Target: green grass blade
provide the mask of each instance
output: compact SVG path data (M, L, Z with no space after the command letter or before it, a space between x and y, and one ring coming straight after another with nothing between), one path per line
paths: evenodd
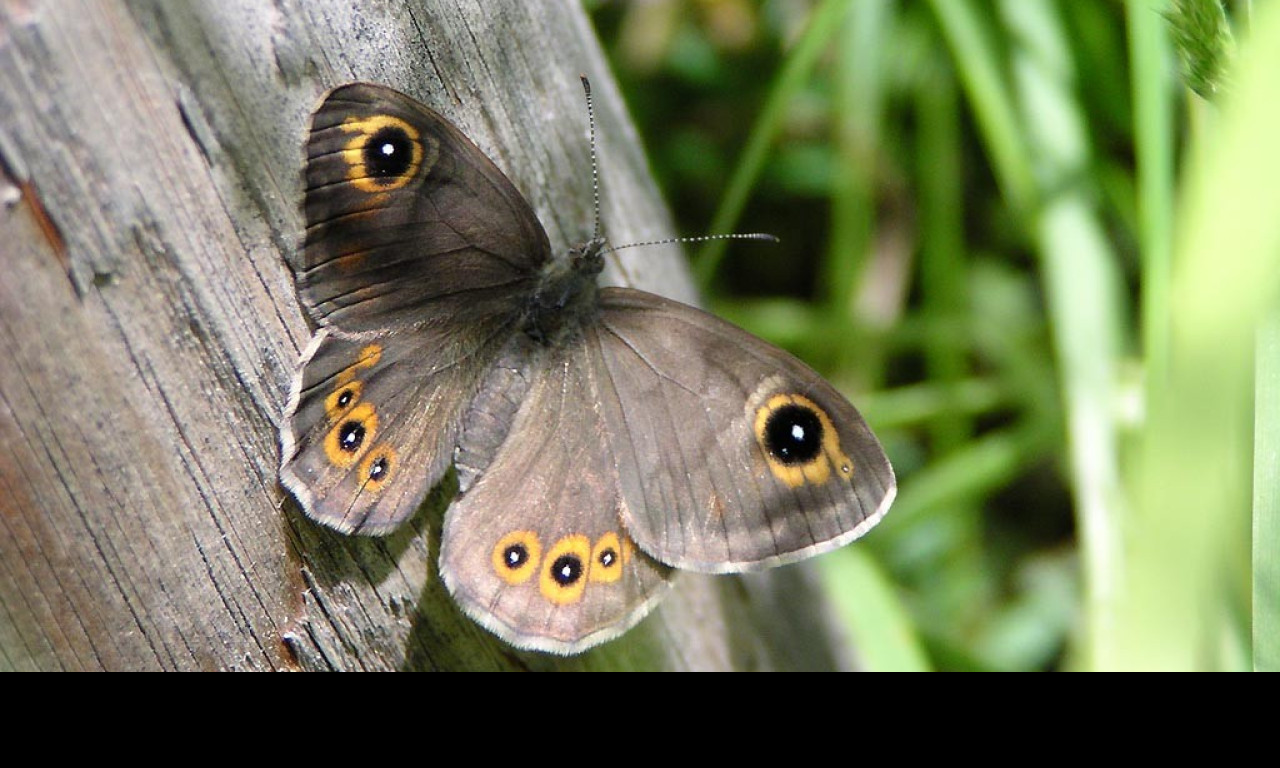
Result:
M812 13L808 26L788 57L773 86L747 141L710 228L712 235L733 231L750 194L765 164L769 150L785 117L790 100L801 88L834 34L840 29L850 6L850 0L825 0ZM693 261L694 275L704 288L715 274L726 247L726 240L706 242Z
M1261 671L1280 671L1280 309L1274 307L1259 330L1256 357L1256 385L1252 551L1252 596L1253 614L1252 629L1254 668Z
M1124 493L1120 482L1118 437L1114 417L1117 355L1125 332L1120 299L1118 265L1099 220L1087 181L1091 161L1083 108L1075 98L1075 71L1065 30L1053 4L1040 0L1004 0L999 7L1010 32L1012 71L1043 202L1033 228L1041 260L1051 329L1067 411L1070 461L1085 578L1085 596L1088 621L1086 656L1108 658L1108 628L1114 620L1114 601L1123 552L1120 530Z
M855 321L854 306L860 274L871 248L876 215L875 194L884 93L884 75L880 66L884 56L882 48L890 33L889 5L883 0L860 0L853 4L845 20L843 34L839 41L837 58L834 135L838 168L834 177L830 243L820 273L820 293L832 315Z
M1250 497L1275 492L1262 486L1253 491L1253 356L1259 319L1275 302L1280 280L1280 142L1280 100L1274 99L1274 73L1280 70L1280 9L1269 5L1259 8L1251 39L1245 40L1233 81L1238 86L1225 96L1219 125L1197 134L1181 205L1171 297L1173 308L1169 371L1154 390L1141 464L1142 502L1128 536L1133 544L1118 635L1123 644L1117 667L1165 669L1235 668L1250 663L1223 644L1239 634L1231 624L1238 605L1247 604L1248 579L1239 578L1240 563L1249 563Z
M930 5L938 20L959 72L961 80L981 131L981 138L991 158L991 165L1004 196L1015 212L1025 215L1034 211L1037 194L1030 156L1024 141L1013 94L1001 73L1000 59L990 33L984 26L975 4L969 0L931 0Z
M1168 363L1169 319L1172 315L1169 299L1171 277L1174 194L1174 163L1173 88L1169 77L1171 53L1164 17L1159 13L1161 4L1146 0L1128 0L1126 4L1132 77L1138 208L1138 234L1142 255L1142 342L1149 372L1165 370Z
M923 310L935 330L923 339L925 360L930 380L943 385L956 385L968 374L970 342L965 336L969 285L966 248L963 238L965 208L958 96L952 71L937 61L938 75L921 79L915 94L920 126L917 148L921 231L920 274ZM930 425L930 443L941 456L962 445L973 432L973 423L961 412L941 413Z

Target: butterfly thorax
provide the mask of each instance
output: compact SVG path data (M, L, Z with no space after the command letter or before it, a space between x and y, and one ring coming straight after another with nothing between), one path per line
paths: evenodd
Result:
M598 293L597 278L604 266L603 256L605 241L601 238L595 238L580 246L571 249L566 257L549 260L540 270L538 285L528 305L522 330L534 339L545 344L556 344L568 333L579 327L598 310Z

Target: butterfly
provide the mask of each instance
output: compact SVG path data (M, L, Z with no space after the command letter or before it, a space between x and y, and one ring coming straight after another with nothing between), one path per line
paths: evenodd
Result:
M708 313L642 290L597 285L606 249L600 237L557 255L529 203L489 158L445 118L401 92L356 82L331 90L313 116L305 169L305 243L297 280L300 301L319 327L299 363L282 426L281 480L308 517L344 533L385 535L407 520L452 466L460 491L445 514L439 554L439 575L463 611L514 647L571 655L621 635L651 611L679 570L729 574L784 564L836 548L862 535L883 517L896 491L894 473L878 441L854 406L801 360Z

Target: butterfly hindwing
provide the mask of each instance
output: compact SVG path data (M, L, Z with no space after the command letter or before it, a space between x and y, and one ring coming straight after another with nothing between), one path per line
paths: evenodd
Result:
M667 589L672 571L637 549L624 525L623 500L617 473L605 444L605 426L596 407L587 347L578 341L555 347L531 347L527 362L512 385L519 407L487 467L446 513L439 568L446 585L465 612L514 646L560 653L574 653L619 635L643 617ZM463 442L492 443L488 435L468 434Z
M603 289L596 333L600 404L625 503L625 521L638 546L663 563L683 569L708 572L737 572L786 563L837 547L864 533L883 516L896 490L894 475L882 448L856 409L826 381L795 357L708 313L655 295L627 289Z

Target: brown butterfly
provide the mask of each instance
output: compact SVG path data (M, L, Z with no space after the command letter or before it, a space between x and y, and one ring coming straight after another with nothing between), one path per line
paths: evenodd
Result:
M282 429L282 480L311 518L343 532L383 535L408 519L452 464L462 490L445 515L439 569L447 587L468 615L516 647L572 654L618 636L644 617L666 591L675 569L718 573L747 571L787 563L838 547L862 535L884 515L897 489L892 469L879 443L852 404L797 358L708 313L643 291L597 286L605 244L599 238L557 256L529 204L502 172L455 126L419 102L384 86L351 83L329 93L315 114L307 146L304 259L297 277L301 301L320 327L302 356Z

